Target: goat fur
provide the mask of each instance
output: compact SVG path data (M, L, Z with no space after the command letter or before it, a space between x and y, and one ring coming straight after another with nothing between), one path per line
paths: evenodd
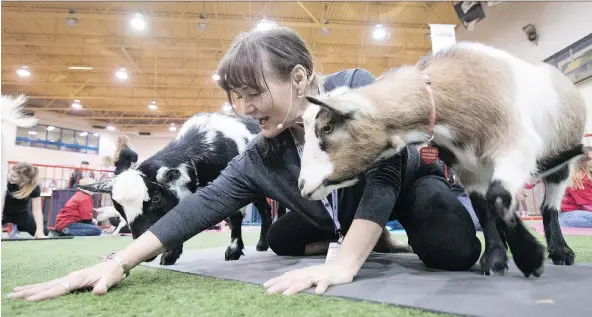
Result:
M426 141L430 138L429 119L433 108L423 75L429 76L435 102L436 120L431 144L440 150L440 158L447 163L470 194L473 205L482 210L480 218L486 239L486 250L481 260L483 274L503 274L507 260L501 249L504 242L495 228L504 231L516 263L526 276L541 274L544 259L542 247L510 208L516 194L532 177L541 177L546 184L546 198L542 206L549 254L555 264L571 264L575 256L564 240L559 228L557 216L562 196L573 168L573 158L585 153L582 143L587 115L584 99L573 83L557 69L546 63L530 63L501 50L482 44L464 42L423 58L417 64L390 70L370 85L327 95L307 98L311 103L303 116L306 137L300 179L305 197L322 197L335 188L351 185L359 174L375 161L398 152L407 144Z
M1 108L1 124L0 128L1 134L1 147L0 151L2 156L1 171L1 197L0 210L3 211L8 177L8 162L7 155L14 149L17 132L17 127L29 128L35 126L38 120L33 117L23 115L23 108L28 98L22 94L15 97L8 95L2 95L0 104Z

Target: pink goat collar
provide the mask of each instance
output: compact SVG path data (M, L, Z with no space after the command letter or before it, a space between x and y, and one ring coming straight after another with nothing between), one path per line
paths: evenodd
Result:
M433 129L435 124L436 118L436 110L435 101L432 88L431 85L431 80L428 74L424 73L422 75L426 85L425 86L429 96L432 107L432 109L429 120L428 132L430 135L429 141L430 139L430 142L433 138Z

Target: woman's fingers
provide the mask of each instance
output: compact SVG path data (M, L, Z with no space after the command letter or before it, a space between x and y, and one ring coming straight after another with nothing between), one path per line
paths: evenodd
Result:
M318 282L315 291L316 294L322 294L326 291L330 284L329 283L327 280L322 280Z
M64 295L70 292L71 291L70 287L67 283L63 282L63 283L54 286L39 293L33 295L26 298L27 301L30 301L35 302L47 299L53 298Z
M305 277L295 280L294 279L283 293L285 295L292 295L298 293L311 287L314 285L313 280L313 278L309 277L308 278Z

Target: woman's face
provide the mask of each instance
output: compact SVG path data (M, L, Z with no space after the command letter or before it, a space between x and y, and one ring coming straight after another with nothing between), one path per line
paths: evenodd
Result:
M266 75L266 79L268 90L260 92L253 88L246 86L232 90L244 114L250 116L258 121L264 137L271 138L276 136L287 128L291 127L298 118L300 118L305 109L306 103L306 98L297 98L298 88L295 82L291 80L283 82L272 79L272 75ZM283 127L277 129L281 123ZM304 95L303 90L299 94ZM290 101L293 102L290 109ZM309 90L309 87L304 88Z
M18 174L14 169L10 169L8 177L10 183L13 184L20 184L22 181L22 175Z
M290 115L283 125L282 129L278 129L278 125L282 123L286 117L288 111L290 100L294 99L290 94L290 82L283 83L267 80L268 91L259 92L251 87L244 86L234 90L235 98L239 100L242 111L246 114L259 121L259 125L262 131L263 136L267 138L271 138L277 135L290 125ZM292 105L292 113L294 109L294 105Z

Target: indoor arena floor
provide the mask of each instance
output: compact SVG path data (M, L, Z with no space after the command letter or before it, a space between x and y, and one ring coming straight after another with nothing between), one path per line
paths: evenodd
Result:
M281 295L268 296L262 286L144 267L135 268L129 278L122 282L122 287L116 287L101 298L86 292L68 295L58 299L33 304L18 300L8 300L5 295L15 286L45 281L98 262L100 258L127 245L132 241L131 237L97 237L65 240L2 242L1 249L2 255L2 295L1 310L2 316L110 316L114 315L139 316L338 316L435 316L439 314L416 309L401 308L389 305L304 294L288 297ZM203 233L185 243L185 250L225 246L229 241L229 231ZM565 238L577 254L577 262L592 262L592 236L570 236ZM254 245L258 240L259 230L245 230L244 237L246 245Z

